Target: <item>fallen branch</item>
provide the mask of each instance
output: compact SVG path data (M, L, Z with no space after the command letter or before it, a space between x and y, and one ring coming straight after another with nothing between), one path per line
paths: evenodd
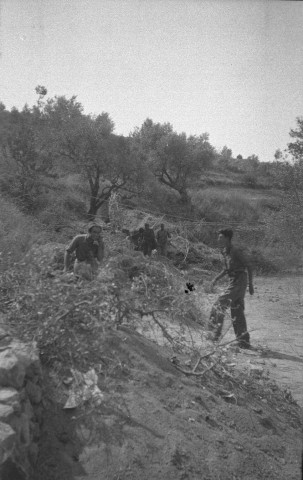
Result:
M193 369L193 372L195 372L199 365L201 361L202 360L216 353L217 353L218 349L220 348L236 342L238 341L238 338L229 341L222 344L218 344L216 349L212 351L205 355L199 357ZM242 335L244 335L243 333Z
M167 313L166 311L162 309L158 309L150 311L144 311L137 309L136 308L135 312L140 314L141 318L144 316L151 316L156 324L158 325L162 332L164 337L171 343L175 342L174 341L173 337L167 332L166 328L162 325L160 321L156 319L155 314L157 312L163 312Z
M217 359L217 361L213 363L210 367L206 368L205 370L201 372L197 372L192 370L188 371L181 368L178 365L174 364L173 364L177 370L178 370L187 375L197 376L198 377L202 376L209 371L218 363L220 359Z
M199 365L202 359L202 357L200 356L193 369L193 372L195 372Z
M62 314L55 318L56 321L58 321L66 317L74 308L73 306L71 309L67 310L65 310Z
M236 342L239 340L237 338L227 342L226 342L222 344L218 344L216 349L212 351L207 354L200 357L198 361L198 366L201 360L210 356L217 352L219 348L223 347Z
M155 322L160 328L164 336L168 340L172 343L174 342L174 340L172 336L168 333L166 329L156 318L154 313L153 312L152 317Z

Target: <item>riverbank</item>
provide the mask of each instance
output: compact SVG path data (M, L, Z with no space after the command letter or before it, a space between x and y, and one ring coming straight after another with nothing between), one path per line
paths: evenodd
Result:
M190 375L194 365L189 363L187 355L177 355L177 365L173 350L168 347L160 347L127 327L122 327L115 331L108 332L98 339L100 354L107 362L98 371L98 385L104 397L100 405L91 403L68 410L62 410L69 390L63 381L69 378L58 375L61 366L57 364L57 372L45 370L45 392L47 399L35 479L56 480L63 478L67 480L115 480L119 479L150 480L166 479L223 480L296 480L300 480L301 438L301 409L273 383L261 377L260 372L252 369L249 374L233 367L227 360L215 364L216 355L210 363L204 360L202 369L196 369L196 375Z
M303 296L303 277L299 275L285 275L269 277L255 277L255 293L254 297L246 296L246 311L248 328L251 333L252 344L260 350L256 355L261 365L269 372L271 377L283 388L289 389L296 400L303 408L303 316L302 312ZM226 335L227 339L233 339L233 334L230 330Z
M302 410L289 394L275 384L260 367L248 370L237 368L237 362L243 364L244 354L235 350L232 344L215 348L205 335L205 322L213 297L202 290L209 279L209 272L197 273L196 291L186 294L184 290L187 280L196 280L190 272L188 277L166 261L159 259L146 259L140 254L121 248L122 238L117 234L111 238L111 251L97 279L92 282L75 282L73 275L62 275L62 253L64 245L46 245L33 249L26 260L9 273L7 280L13 287L7 302L5 317L16 334L27 340L37 340L43 367L43 424L40 432L39 451L35 468L35 480L123 480L171 480L175 479L204 480L299 480L302 443ZM78 403L71 395L79 386L81 374L89 373L102 394L97 401L82 397ZM75 401L70 408L64 408L68 399ZM258 280L255 302L260 301Z

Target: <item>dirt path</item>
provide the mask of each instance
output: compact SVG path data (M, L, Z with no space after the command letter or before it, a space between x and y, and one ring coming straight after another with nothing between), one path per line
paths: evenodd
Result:
M247 292L246 301L246 313L248 328L250 332L252 345L259 351L244 351L234 352L232 360L248 370L252 364L261 365L279 385L290 390L295 400L303 407L303 312L302 308L303 296L303 277L294 276L284 277L259 277L255 279L255 294L251 297ZM168 322L160 316L161 323L166 326L168 333L174 338L178 338L191 349L208 350L209 345L199 325L184 318L181 328L177 323ZM162 345L167 344L162 332L150 318L145 318L139 330L142 334ZM223 283L219 286L215 293L206 295L202 283L194 293L198 298L207 319L212 305L223 288ZM224 324L222 344L235 338L229 314L227 313Z
M278 383L291 390L293 396L302 407L303 405L303 312L302 307L303 303L303 277L296 276L286 277L255 278L255 293L254 297L246 296L246 311L248 328L251 332L252 345L262 348L264 366ZM233 338L233 332L229 331L226 336L227 340Z

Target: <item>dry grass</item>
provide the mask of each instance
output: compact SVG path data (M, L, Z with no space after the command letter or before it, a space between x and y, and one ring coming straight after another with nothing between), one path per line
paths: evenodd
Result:
M260 219L261 213L258 206L253 206L250 201L246 198L245 193L236 192L232 190L228 191L221 191L217 189L206 189L204 190L195 192L192 196L193 204L196 206L204 220L214 222L236 222L255 223Z
M12 266L15 262L19 262L32 245L45 241L45 235L43 231L41 231L41 225L31 217L25 215L12 203L6 199L0 198L0 258L1 270L4 271Z

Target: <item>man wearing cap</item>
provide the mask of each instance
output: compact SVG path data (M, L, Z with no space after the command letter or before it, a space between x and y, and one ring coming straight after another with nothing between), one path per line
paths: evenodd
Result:
M75 251L76 257L74 265L74 272L75 276L91 280L97 271L99 263L104 259L104 243L101 235L102 229L100 225L96 223L90 223L88 226L88 234L77 235L66 249L64 259L64 272L68 271L71 259L71 254Z
M248 283L250 296L254 294L252 268L249 260L242 250L232 244L233 231L230 229L223 229L218 232L218 242L223 252L225 267L214 280L212 283L213 287L217 281L226 275L230 278L228 286L223 294L219 296L212 309L209 322L209 326L213 333L213 340L218 340L221 334L225 312L229 306L231 309L231 316L234 330L239 348L250 348L250 337L247 331L247 326L244 311L244 299Z

